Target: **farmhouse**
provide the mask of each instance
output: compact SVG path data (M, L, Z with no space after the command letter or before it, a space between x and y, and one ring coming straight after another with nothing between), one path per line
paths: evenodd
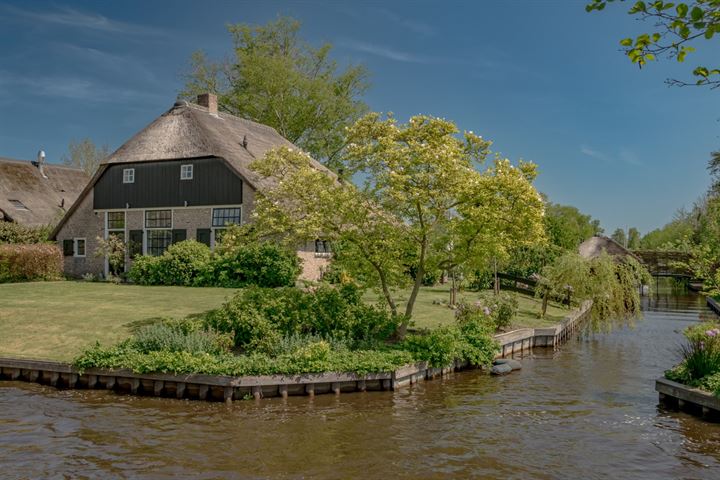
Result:
M108 260L94 255L99 239L115 235L124 239L127 246L125 270L137 255L160 255L173 243L192 238L214 248L224 228L231 224L242 224L249 221L256 193L271 185L270 181L249 169L250 162L262 158L268 150L281 146L296 147L270 127L218 111L216 95L210 94L198 95L197 104L180 101L129 140L102 162L98 170L53 233L65 256L65 273L73 277L88 273L108 275ZM301 248L298 253L303 261L303 278L318 279L327 260L320 241ZM316 161L316 168L332 173Z
M29 161L0 158L0 221L11 222L33 227L56 224L75 201L88 181L88 176L82 170L66 166L45 163L45 154L41 150L36 161Z

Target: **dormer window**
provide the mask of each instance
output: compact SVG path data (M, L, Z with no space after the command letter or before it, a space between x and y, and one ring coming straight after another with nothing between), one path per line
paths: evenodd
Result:
M180 179L183 180L192 180L193 178L193 166L194 165L191 164L187 165L181 165Z
M134 183L135 175L135 169L133 168L125 168L127 169L123 169L123 183Z

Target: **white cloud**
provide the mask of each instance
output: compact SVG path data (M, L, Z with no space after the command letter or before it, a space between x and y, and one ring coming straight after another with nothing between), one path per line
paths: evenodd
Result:
M338 45L352 50L364 53L368 53L373 55L391 60L408 63L431 63L430 59L394 49L386 46L378 45L357 41L341 41Z
M0 10L14 17L35 23L52 24L72 28L95 30L99 32L139 35L163 35L166 33L160 29L114 20L96 13L88 13L66 7L62 7L51 11L42 11L30 10L8 5L0 6Z
M580 152L584 155L606 163L622 163L634 166L642 166L643 164L635 153L625 147L621 148L617 156L609 155L585 145L580 145Z
M0 71L0 75L6 88L0 89L0 96L8 95L12 91L11 99L16 96L15 90L19 89L30 95L49 97L59 99L81 100L85 103L134 103L140 101L154 101L163 97L158 94L139 90L112 86L85 78L64 76L27 77Z

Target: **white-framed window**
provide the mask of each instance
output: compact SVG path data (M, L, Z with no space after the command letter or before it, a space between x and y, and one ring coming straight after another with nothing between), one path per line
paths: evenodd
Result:
M133 168L125 168L127 169L123 169L123 183L134 183L135 175L135 169Z
M172 210L168 209L162 210L145 210L145 229L155 229L172 228Z
M193 167L192 163L187 165L181 165L180 179L183 180L192 180L193 178Z
M231 225L241 225L241 207L223 207L221 208L212 208L211 228L212 232L211 239L211 248L213 248L218 244L219 244L226 228Z
M86 238L73 238L74 250L74 257L86 257Z
M172 242L172 210L167 209L163 210L145 210L145 217L146 254L154 256L162 255Z
M241 222L241 207L231 207L229 208L213 208L212 215L212 227L225 227L229 225L239 225Z

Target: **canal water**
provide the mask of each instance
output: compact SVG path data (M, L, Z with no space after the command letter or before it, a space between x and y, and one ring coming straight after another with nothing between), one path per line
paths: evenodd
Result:
M653 380L676 362L681 329L711 314L699 296L666 295L645 299L645 318L605 333L582 334L554 353L538 351L523 360L523 371L495 379L476 371L459 373L448 379L426 382L400 392L333 395L237 402L229 407L225 404L125 396L99 391L60 391L40 385L0 381L0 478L328 478L402 478L635 479L720 479L720 424L709 424L685 414L659 409Z

